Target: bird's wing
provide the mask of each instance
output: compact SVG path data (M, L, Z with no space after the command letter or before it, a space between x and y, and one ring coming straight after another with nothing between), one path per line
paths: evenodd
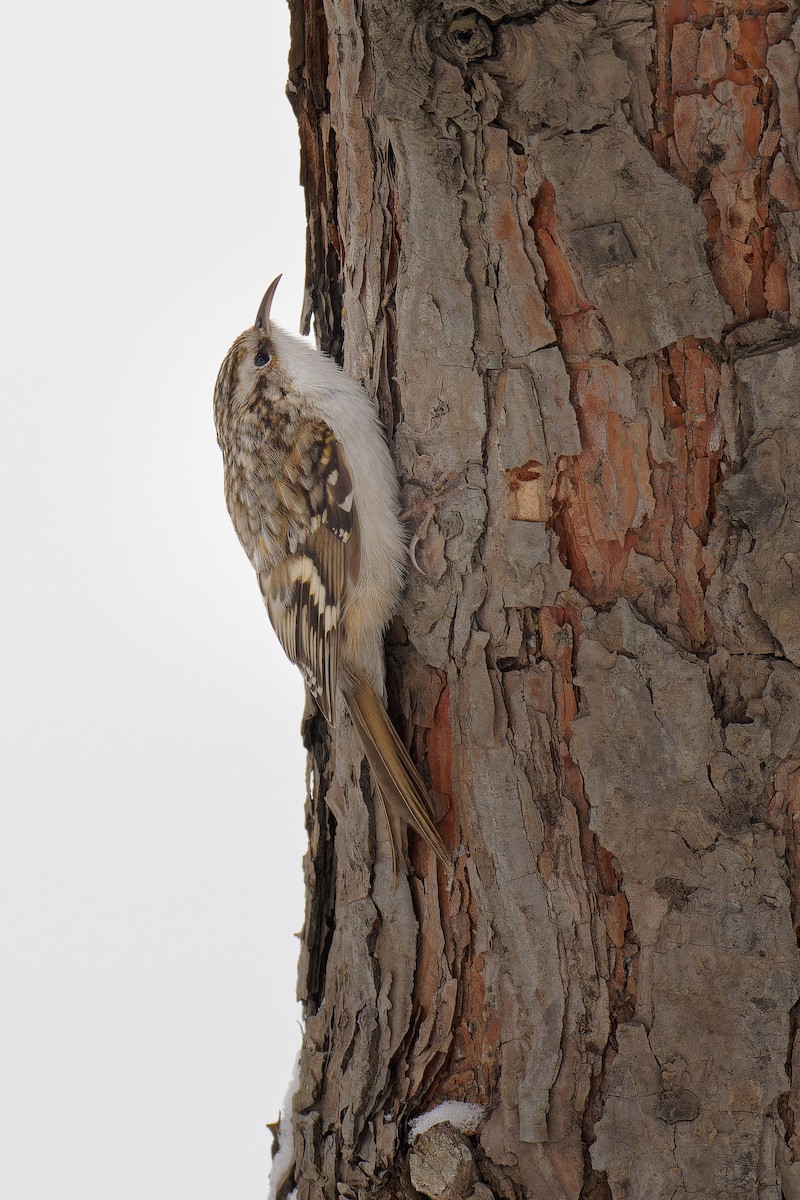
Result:
M261 582L269 617L288 657L300 667L306 682L327 721L332 722L336 690L341 623L346 604L348 583L358 570L359 540L351 474L341 446L330 429L323 421L307 421L301 426L276 487L278 503L289 516L286 534L288 554Z

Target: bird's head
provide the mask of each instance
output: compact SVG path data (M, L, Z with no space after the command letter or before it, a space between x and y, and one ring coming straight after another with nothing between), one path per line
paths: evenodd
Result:
M215 390L215 413L218 423L226 417L251 410L262 400L268 400L271 393L285 392L289 382L276 348L270 317L271 305L281 276L279 275L269 286L261 302L253 326L240 335L232 345L220 369Z

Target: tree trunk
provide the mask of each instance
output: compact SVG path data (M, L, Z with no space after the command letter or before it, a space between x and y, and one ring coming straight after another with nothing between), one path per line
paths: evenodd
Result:
M800 441L800 21L788 0L477 1L467 6L404 0L292 0L291 92L298 115L309 222L307 319L313 314L321 345L367 386L386 423L418 546L402 610L388 637L390 708L438 804L443 837L459 853L452 886L417 839L410 838L414 875L393 888L384 826L354 734L345 720L333 757L319 724L312 735L307 914L298 982L307 1020L293 1115L294 1165L281 1171L277 1196L427 1196L666 1200L693 1197L800 1198L800 1043L794 1043L800 972L794 922L800 879ZM409 1120L449 1099L482 1108L448 1111L457 1127L439 1123L410 1144Z

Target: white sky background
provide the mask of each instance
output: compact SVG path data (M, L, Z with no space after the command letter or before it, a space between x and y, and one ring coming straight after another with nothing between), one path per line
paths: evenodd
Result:
M304 260L304 218L295 121L284 96L289 14L281 0L142 0L136 5L40 2L7 8L0 52L3 130L0 497L2 521L0 789L0 1194L10 1200L229 1200L265 1195L271 1140L264 1123L276 1119L299 1040L294 992L302 899L304 760L299 735L303 688L272 634L254 576L228 522L212 416L212 391L219 364L233 337L252 322L266 284L283 271L272 315L289 330L298 330Z

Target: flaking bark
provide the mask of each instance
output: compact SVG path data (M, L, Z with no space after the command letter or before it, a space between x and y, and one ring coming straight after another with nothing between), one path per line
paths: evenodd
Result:
M800 155L800 19L784 0L411 3L400 0L293 0L289 89L298 115L309 220L307 309L322 344L376 397L420 541L403 608L389 635L390 707L441 811L440 832L460 852L452 886L413 836L414 877L393 888L385 835L353 731L343 728L332 760L320 725L310 731L308 905L298 985L307 1018L294 1116L295 1167L278 1190L310 1198L412 1195L407 1121L446 1098L485 1106L479 1130L439 1139L440 1174L414 1164L430 1195L582 1200L800 1197L797 899L800 892Z

